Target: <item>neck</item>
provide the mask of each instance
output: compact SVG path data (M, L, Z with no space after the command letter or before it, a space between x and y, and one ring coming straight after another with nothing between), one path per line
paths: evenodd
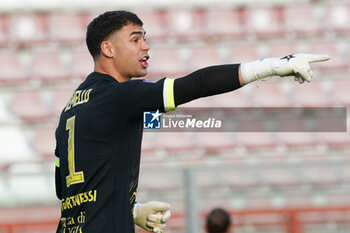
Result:
M110 62L106 61L102 61L99 59L95 61L95 65L94 70L96 72L109 75L115 79L119 82L124 82L130 80L131 78L123 76L118 71Z

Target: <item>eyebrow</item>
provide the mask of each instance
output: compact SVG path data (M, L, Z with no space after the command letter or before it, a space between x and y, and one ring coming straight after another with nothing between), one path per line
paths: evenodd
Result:
M135 35L139 34L143 36L145 36L146 32L144 31L132 31L134 32L130 33L129 37L133 36L131 35Z

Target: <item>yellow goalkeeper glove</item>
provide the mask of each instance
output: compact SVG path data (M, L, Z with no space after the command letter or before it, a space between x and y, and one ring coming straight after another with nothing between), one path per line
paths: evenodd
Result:
M310 82L312 78L312 71L309 63L325 61L329 60L331 58L327 55L307 54L299 53L301 54L294 54L290 55L280 58L268 58L246 63L241 63L241 76L245 85L251 82L273 76L294 76L296 81L300 83L304 83L305 81Z
M170 209L170 205L168 203L152 201L144 204L138 203L136 202L134 206L133 212L133 216L135 224L144 229L150 232L161 233L166 225L166 223L169 219L171 215Z

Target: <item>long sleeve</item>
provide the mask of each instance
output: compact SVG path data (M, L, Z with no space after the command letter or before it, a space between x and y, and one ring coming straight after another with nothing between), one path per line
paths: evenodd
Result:
M241 87L239 80L238 69L240 64L234 64L230 65L224 65L212 66L201 69L194 72L186 76L179 78L175 79L174 84L174 100L176 106L180 105L198 98L210 96L227 92L232 91Z

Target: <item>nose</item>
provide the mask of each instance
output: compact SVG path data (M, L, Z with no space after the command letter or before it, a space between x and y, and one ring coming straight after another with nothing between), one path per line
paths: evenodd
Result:
M141 49L144 51L149 51L150 47L146 41L144 39L142 45Z

